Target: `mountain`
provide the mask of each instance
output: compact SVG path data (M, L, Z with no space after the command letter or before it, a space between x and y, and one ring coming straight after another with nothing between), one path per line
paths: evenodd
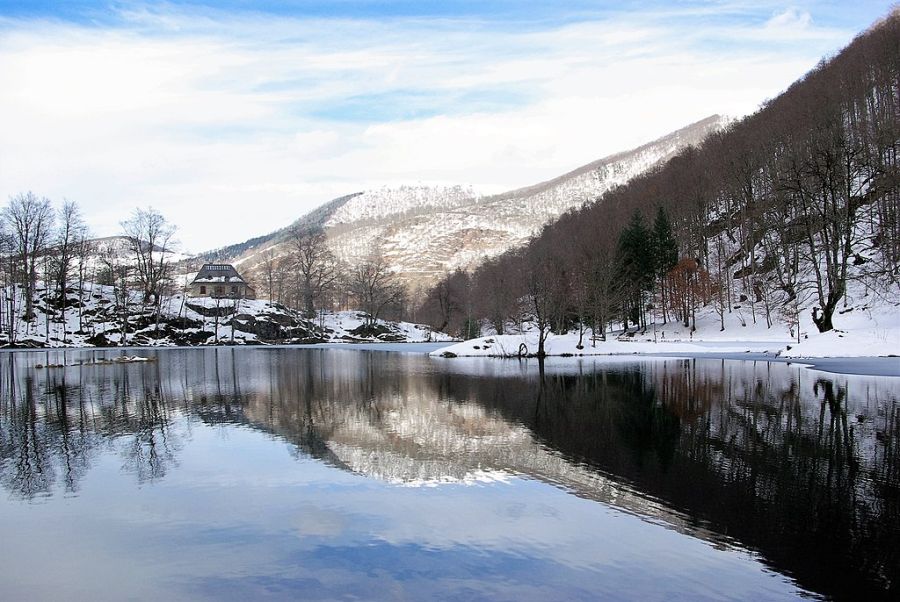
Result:
M411 286L429 286L444 274L457 268L466 269L524 243L544 226L569 210L595 201L606 192L664 162L688 146L697 145L710 134L724 127L726 120L716 114L637 148L600 159L546 182L496 195L480 195L469 186L405 186L364 191L338 198L318 208L281 230L196 256L193 263L223 260L240 266L243 272L252 276L262 261L264 252L271 249L276 254L284 253L282 246L292 227L324 227L333 252L341 259L352 262L365 255L377 244L393 270L402 275Z
M561 215L524 246L474 270L469 281L463 273L428 294L430 316L425 319L464 334L474 320L489 320L498 334L532 316L539 332L537 355L545 353L546 333L576 328L576 351L584 333L627 332L626 342L646 337L656 343L660 329L673 336L672 320L689 339L724 331L730 339L746 339L752 330L786 333L791 356L896 355L900 338L897 295L900 272L900 160L897 150L900 137L900 8L859 36L839 54L821 63L754 113L709 136L700 146L686 148L665 163L608 192L599 201ZM616 345L597 346L604 353Z

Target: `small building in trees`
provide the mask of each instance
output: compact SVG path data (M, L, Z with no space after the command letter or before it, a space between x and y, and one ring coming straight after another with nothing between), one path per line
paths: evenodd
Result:
M255 291L243 278L231 264L204 264L193 280L190 287L190 295L196 297L250 299L255 299Z

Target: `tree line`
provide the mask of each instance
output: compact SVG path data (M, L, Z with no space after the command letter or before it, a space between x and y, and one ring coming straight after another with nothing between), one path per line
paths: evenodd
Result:
M590 329L599 340L613 324L628 331L645 330L649 322L676 319L693 328L698 307L712 307L725 329L725 316L738 305L749 309L747 321L784 322L799 336L800 311L807 311L819 332L834 329L836 310L848 300L848 285L853 283L866 295L895 300L900 288L900 171L897 164L900 141L900 10L895 9L832 59L825 61L755 113L708 137L700 146L687 148L673 159L546 226L526 246L487 261L472 273L451 273L429 291L419 312L434 326L465 337L476 331L475 325L488 323L498 334L527 317L540 331L542 343L547 333Z
M319 227L296 225L289 230L283 244L270 247L262 252L262 259L252 276L259 289L266 291L268 300L296 309L310 319L327 310L354 308L365 313L367 327L374 327L378 319L385 318L401 319L405 314L409 303L407 288L391 267L379 246L375 245L353 261L342 261L330 250L325 232Z
M187 282L179 281L177 273L189 273L193 264L173 262L176 227L155 208L137 209L121 223L120 238L93 238L77 203L67 200L56 206L47 198L28 192L14 195L0 211L0 286L3 290L0 305L0 334L14 344L24 322L25 331L35 333L38 309L48 315L43 322L45 340L51 340L51 323L64 344L72 331L84 332L84 309L99 284L112 300L111 311L124 342L133 320L159 324L165 318L164 301L175 293L186 291ZM269 301L291 307L311 319L325 311L343 307L362 310L366 317L366 327L372 329L380 318L402 318L409 302L406 289L377 246L353 262L340 262L329 249L325 233L320 228L299 225L289 230L286 244L264 251L259 268L248 276L258 289L267 293ZM66 321L77 315L77 326ZM238 310L236 302L223 309Z
M171 254L173 250L175 228L162 214L151 208L135 210L129 218L121 222L123 246L112 241L92 238L79 205L72 201L64 201L56 208L49 198L26 192L12 196L7 205L0 210L0 285L2 292L0 303L0 330L10 343L15 343L20 330L19 323L24 321L26 330L36 328L36 301L43 301L40 310L48 314L44 321L45 337L49 341L51 321L61 325L61 340L65 343L70 332L67 318L77 311L77 331L83 331L85 300L92 295L94 284L111 286L115 303L115 312L121 319L123 333L127 327L130 306L135 302L154 310L158 320L163 296L173 290Z

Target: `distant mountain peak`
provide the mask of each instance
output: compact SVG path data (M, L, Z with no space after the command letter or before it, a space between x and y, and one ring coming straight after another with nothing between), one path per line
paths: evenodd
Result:
M251 273L262 261L262 251L268 249L278 252L293 227L320 227L326 231L332 250L339 258L351 262L367 254L376 243L395 271L402 274L410 283L428 285L448 271L459 268L466 269L525 242L545 225L570 209L598 200L603 194L670 158L688 146L699 144L709 134L726 126L729 120L719 115L712 115L633 149L612 154L544 182L494 195L481 195L472 186L416 184L380 187L353 193L330 201L278 231L198 256L197 261L225 261L241 265L243 271Z
M478 196L472 186L452 185L418 185L385 186L364 191L350 198L333 212L324 224L328 227L365 220L379 219L391 216L408 214L425 210L452 207Z

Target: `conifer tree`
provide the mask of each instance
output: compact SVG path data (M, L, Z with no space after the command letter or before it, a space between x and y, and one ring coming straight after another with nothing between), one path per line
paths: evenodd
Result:
M668 215L664 208L660 205L654 222L651 243L652 247L654 271L658 274L664 274L673 268L678 263L678 245L672 230Z
M654 278L656 287L661 301L663 317L663 322L667 322L667 292L665 288L666 275L678 264L678 245L672 230L668 215L664 208L660 205L655 219L651 238L651 242Z
M626 228L620 233L617 255L619 274L619 288L622 294L623 308L623 321L626 329L629 320L639 325L645 325L643 303L645 293L652 289L654 270L654 264L650 230L645 226L642 214L636 210Z

